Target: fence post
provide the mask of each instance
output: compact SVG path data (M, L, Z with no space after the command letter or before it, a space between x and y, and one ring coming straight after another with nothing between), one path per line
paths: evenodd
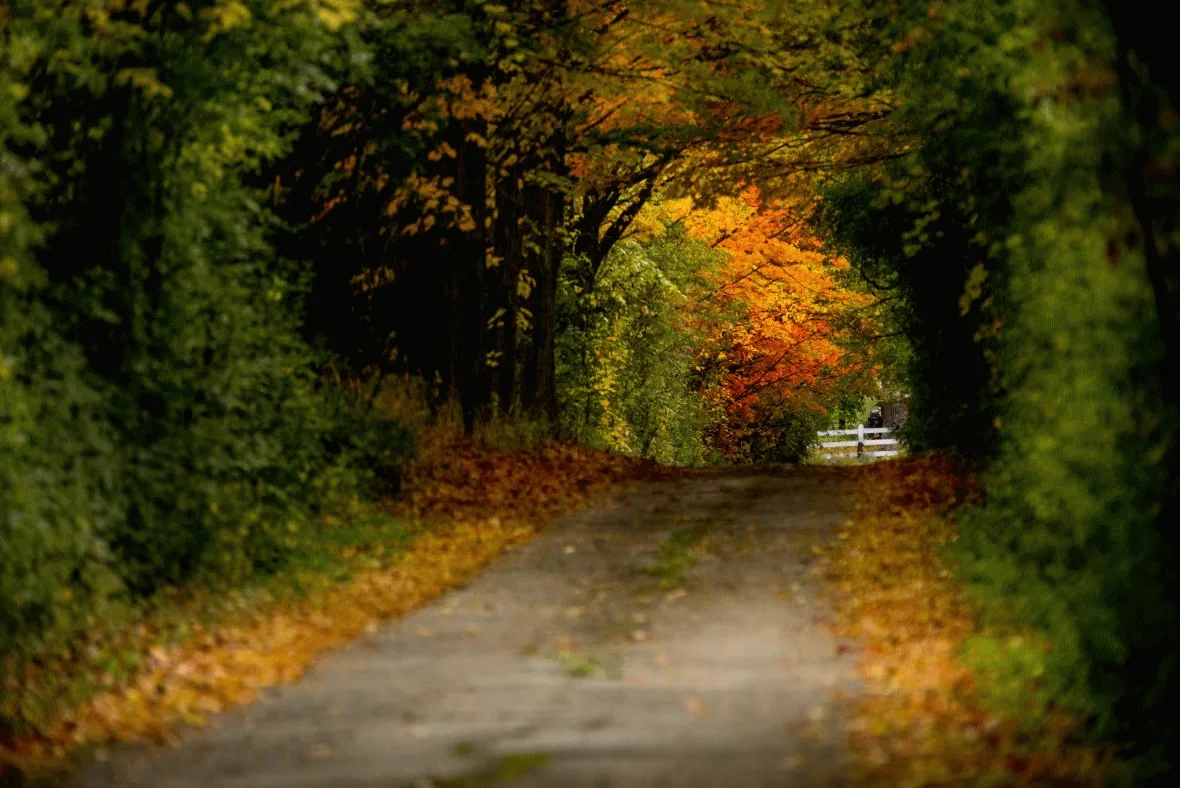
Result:
M857 433L857 458L862 460L864 451L864 424L858 424Z

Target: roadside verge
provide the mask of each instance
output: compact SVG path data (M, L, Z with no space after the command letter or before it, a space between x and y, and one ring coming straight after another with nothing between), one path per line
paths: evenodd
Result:
M1077 722L1049 708L1002 708L987 700L991 688L963 660L964 648L976 634L1030 639L1032 632L983 632L969 597L957 581L942 548L956 538L955 510L975 499L973 480L947 458L931 456L878 463L867 469L857 510L843 529L832 557L830 579L836 590L835 631L862 642L864 656L858 669L867 691L853 709L849 742L859 769L858 786L1005 785L1097 786L1105 783L1110 763L1107 752L1084 743Z
M409 472L403 497L380 504L381 512L358 511L339 517L376 517L388 526L369 530L372 540L342 539L328 560L313 568L300 567L279 586L235 592L233 603L204 599L198 591L179 593L175 603L148 615L118 646L139 667L118 678L111 678L101 649L69 668L94 677L96 690L72 705L69 697L51 696L66 684L51 681L6 689L6 702L38 703L58 708L33 729L0 744L0 774L45 774L68 768L72 755L92 749L99 758L104 744L139 739L167 740L184 724L202 724L209 715L253 700L262 688L296 680L320 654L375 631L381 622L403 614L464 583L511 544L525 542L562 514L585 504L589 496L611 485L667 473L650 464L561 444L550 444L532 451L501 451L458 438ZM355 536L347 522L324 525ZM38 676L39 666L20 666L25 676Z

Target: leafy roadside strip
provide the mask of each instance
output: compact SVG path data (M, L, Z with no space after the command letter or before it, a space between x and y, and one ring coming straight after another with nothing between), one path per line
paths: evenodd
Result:
M56 716L28 736L0 745L0 764L24 773L65 767L78 748L139 739L168 740L181 724L202 724L209 714L252 701L262 688L295 680L324 652L375 631L379 622L403 614L462 584L510 545L528 540L558 515L585 502L588 495L608 485L657 473L649 464L562 445L551 445L534 452L503 452L468 441L456 441L410 472L404 499L388 504L396 514L432 526L419 528L407 547L392 562L375 559L346 579L211 625L194 627L191 635L172 645L142 643L144 668L125 682Z
M988 702L986 682L962 660L966 648L981 632L974 608L939 554L957 536L952 511L974 497L972 480L946 458L926 457L877 464L866 470L863 500L843 531L832 558L830 578L837 590L835 626L838 635L859 639L865 652L859 671L868 693L853 709L850 742L860 773L857 784L891 786L978 785L1102 785L1111 773L1109 753L1081 741L1081 726L1049 705L1019 707ZM1005 632L1004 637L1031 640L1031 633Z

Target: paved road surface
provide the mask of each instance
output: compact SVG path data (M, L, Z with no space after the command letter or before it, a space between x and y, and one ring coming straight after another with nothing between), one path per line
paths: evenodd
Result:
M848 780L834 691L855 692L851 658L823 629L810 547L833 540L850 500L849 480L838 468L804 467L759 471L729 471L641 487L610 504L571 516L530 545L516 548L471 584L323 661L295 685L271 690L256 705L219 716L209 728L186 735L176 747L127 747L81 771L77 782L87 788L155 787L282 788L474 788L497 785L585 788L846 785ZM676 585L676 562L695 539L697 561Z

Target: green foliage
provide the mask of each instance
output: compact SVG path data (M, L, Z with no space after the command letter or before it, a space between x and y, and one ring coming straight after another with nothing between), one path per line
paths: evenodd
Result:
M1123 97L1118 90L1116 41L1099 9L1069 0L1049 4L981 1L944 6L932 17L898 15L894 86L907 98L894 120L916 133L912 151L874 176L850 178L832 191L828 223L867 277L898 296L894 319L911 340L912 441L920 447L948 447L989 460L983 478L986 502L967 513L954 553L991 626L1030 625L1045 633L1048 643L1006 647L1003 637L976 640L967 654L1001 703L1040 710L1063 707L1089 721L1094 734L1115 738L1142 756L1137 781L1159 779L1175 734L1177 611L1171 598L1176 567L1160 512L1168 491L1168 453L1176 438L1175 412L1165 405L1161 382L1167 379L1158 310L1121 173L1135 139L1126 132Z
M380 406L379 397L388 386L379 378L365 385L347 387L340 385L327 389L323 394L330 425L323 437L324 446L333 463L348 470L358 478L362 492L368 496L396 493L400 488L401 478L407 462L414 452L415 441L410 427L393 414Z
M779 416L767 426L767 433L771 436L771 440L756 440L752 450L752 459L758 462L781 462L794 463L802 461L811 453L816 441L817 431L828 429L833 419L833 414L839 420L839 411L826 413L807 409L782 408Z
M663 589L677 588L685 583L685 574L697 564L696 550L705 537L705 527L676 529L660 543L655 562L648 569L649 573L658 579L659 587Z
M272 248L274 222L253 174L290 148L292 131L356 58L358 43L345 4L333 4L335 16L310 4L231 1L155 5L142 13L84 0L17 0L4 12L0 69L0 492L0 658L81 625L108 600L150 595L163 586L201 577L236 583L278 567L312 538L321 508L392 482L409 445L398 428L327 406L311 372L311 355L298 334L307 279L301 265L281 258Z
M574 261L569 261L559 294L558 387L561 409L561 433L591 445L671 464L699 464L711 459L705 436L716 417L699 394L702 383L695 374L696 352L701 345L699 326L688 321L704 316L705 276L719 265L720 257L714 250L673 229L667 235L650 242L626 242L616 247L603 264L591 293L577 292Z

